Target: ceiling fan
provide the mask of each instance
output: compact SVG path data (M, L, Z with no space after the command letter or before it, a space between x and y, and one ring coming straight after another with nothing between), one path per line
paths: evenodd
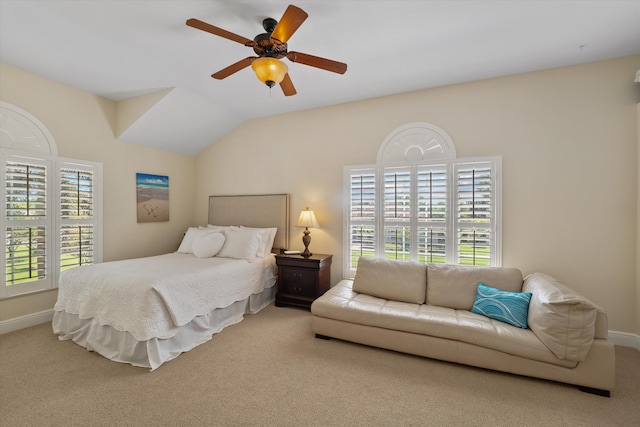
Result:
M259 34L252 40L246 38L209 24L194 18L188 19L185 24L192 27L242 44L253 49L257 56L249 56L213 74L213 78L221 80L251 65L258 78L270 88L279 83L285 96L291 96L297 93L288 73L288 67L280 59L285 57L291 61L333 72L340 74L345 74L347 68L347 64L299 52L289 52L287 42L308 16L306 12L293 5L289 5L279 22L272 18L263 19L263 27L266 33Z

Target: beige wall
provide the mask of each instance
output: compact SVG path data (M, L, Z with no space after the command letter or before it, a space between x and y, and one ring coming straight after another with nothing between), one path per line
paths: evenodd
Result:
M193 223L194 217L192 209L195 195L195 158L153 149L116 140L114 134L117 111L115 102L88 93L35 75L5 64L0 63L0 99L25 110L44 123L55 138L59 156L101 162L103 166L104 185L103 189L104 261L152 255L169 252L176 249L186 228ZM135 172L144 172L169 176L170 192L170 222L137 224L136 211ZM54 290L36 294L0 300L0 321L52 309L58 293Z
M115 139L116 103L0 63L0 99L22 108L43 122L55 137L60 155L104 163L104 261L158 254L176 249L186 226L206 223L207 197L211 194L250 194L284 192L291 194L292 248L301 249L302 230L294 227L298 211L309 205L315 211L322 228L312 230L311 251L334 254L333 284L342 277L343 166L374 163L378 149L389 132L409 122L429 122L446 130L453 140L459 157L498 155L503 156L503 266L517 266L526 274L537 270L552 274L603 306L609 313L611 330L640 334L640 268L638 264L640 225L639 118L640 85L632 83L635 72L640 66L640 55L614 60L462 84L248 121L194 158L133 145ZM170 176L171 222L137 225L135 217L135 172L164 174ZM55 302L56 291L0 300L0 321L50 309Z
M335 254L331 280L335 284L342 276L343 166L375 163L378 149L388 134L401 125L413 122L429 122L447 130L455 145L459 157L502 155L503 161L503 265L518 267L526 274L536 271L546 272L582 292L608 311L611 330L639 334L637 263L638 138L636 105L640 100L640 86L632 82L640 65L639 56L455 85L248 121L197 156L196 223L206 223L208 194L248 194L285 192L291 195L292 249L302 249L302 230L294 227L298 212L307 205L314 210L322 228L312 230L311 252Z

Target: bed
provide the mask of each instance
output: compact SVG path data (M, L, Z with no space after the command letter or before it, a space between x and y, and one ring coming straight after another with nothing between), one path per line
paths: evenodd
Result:
M101 263L67 270L61 273L52 324L53 330L60 340L70 340L111 360L154 370L183 353L207 341L227 326L240 322L246 314L256 313L275 300L277 269L273 252L287 248L289 239L289 198L287 194L272 195L214 196L209 197L208 225L188 228L177 252L157 256Z

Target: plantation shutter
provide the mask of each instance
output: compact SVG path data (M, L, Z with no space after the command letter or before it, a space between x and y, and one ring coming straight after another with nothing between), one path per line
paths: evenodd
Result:
M46 181L47 169L46 165L38 164L21 163L8 161L6 165L6 214L8 219L26 220L41 219L46 218Z
M417 228L418 238L418 260L427 263L445 263L447 259L447 206L448 200L447 193L448 189L447 182L448 173L445 166L440 165L428 168L419 168L417 174L417 184L418 224Z
M59 235L60 241L60 267L61 271L78 266L92 264L94 260L95 199L95 174L91 169L75 167L68 167L64 165L59 169L60 223Z
M495 170L491 163L474 163L472 164L456 165L456 185L457 189L456 200L456 232L457 236L456 243L456 258L458 264L479 265L491 265L495 255L492 250L496 239L496 208L495 199L496 195L495 186Z
M383 214L384 222L384 254L385 258L404 260L409 260L411 257L411 230L412 208L412 193L411 170L408 168L385 169L384 178Z
M347 238L345 238L345 277L354 277L358 256L380 257L424 263L442 263L487 266L499 266L501 261L500 221L501 197L500 182L501 160L498 156L490 158L420 162L391 166L345 167L345 191L349 193L348 209L345 213Z
M375 257L376 233L376 175L374 170L354 170L348 177L349 193L348 226L347 230L349 238L348 254L350 269L355 273L358 258L362 256L367 257Z
M47 253L48 249L47 205L48 177L48 164L34 159L27 159L7 157L4 163L4 175L5 207L3 220L6 248L3 254L5 275L5 286L12 287L19 285L26 286L28 290L38 290L48 279Z

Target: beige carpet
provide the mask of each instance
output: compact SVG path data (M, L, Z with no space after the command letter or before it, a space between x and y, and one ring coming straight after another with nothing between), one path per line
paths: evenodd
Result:
M278 308L272 305L258 314L246 316L244 321L225 330L208 342L164 365L155 372L109 361L69 341L58 341L47 324L0 336L0 426L134 426L151 425L184 426L244 425L249 426L410 425L501 426L625 426L640 425L640 351L617 346L617 386L610 399L581 392L574 386L500 373L377 349L340 341L315 339L311 331L310 312L293 308Z

